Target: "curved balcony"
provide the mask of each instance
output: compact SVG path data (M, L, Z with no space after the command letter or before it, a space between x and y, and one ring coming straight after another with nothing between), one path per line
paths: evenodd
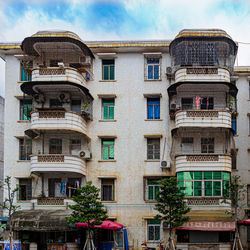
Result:
M215 110L181 110L176 112L175 116L175 120L176 128L185 127L202 127L231 128L231 123L232 121L231 116L231 112L229 111Z
M32 71L32 82L36 81L57 82L64 82L64 81L78 84L86 88L86 81L84 77L77 69L70 67L44 67L39 68L34 68Z
M180 82L218 82L230 82L230 74L229 70L225 68L211 67L183 67L178 69L177 69L175 73L175 83Z
M54 154L41 154L37 155L32 155L30 159L31 159L31 172L41 173L42 172L51 172L78 173L84 175L86 175L86 164L85 160L77 156L70 155Z
M31 114L31 129L36 130L66 130L78 132L87 135L86 122L86 120L79 114L72 111L68 111L54 110L46 111L42 110L44 111L33 111Z
M226 171L231 172L232 163L231 161L231 157L230 155L222 154L185 154L187 155L181 154L183 155L176 155L175 160L176 158L176 172L189 171Z

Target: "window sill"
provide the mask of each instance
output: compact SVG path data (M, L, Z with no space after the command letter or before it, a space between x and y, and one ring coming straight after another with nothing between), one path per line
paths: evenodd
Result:
M160 160L144 160L144 162L160 162Z
M232 172L238 172L238 169L232 169Z
M116 160L98 160L98 162L116 162Z
M21 123L30 123L32 121L30 120L19 120L16 122Z
M112 201L103 201L103 200L100 202L105 203L117 203L117 201L116 200Z
M163 121L163 119L144 119L144 121Z
M17 162L30 162L30 160L17 160Z
M17 200L17 203L25 203L29 202L30 204L31 200Z
M158 202L155 200L145 200L145 203L151 203L154 204Z
M99 82L117 82L117 80L99 80Z
M116 122L118 120L112 119L107 119L103 120L105 119L100 119L99 122Z
M161 82L163 80L161 79L144 79L144 81L148 82L152 81L155 82L156 81Z

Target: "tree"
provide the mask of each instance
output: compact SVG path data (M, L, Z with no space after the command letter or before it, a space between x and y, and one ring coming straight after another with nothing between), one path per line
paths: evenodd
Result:
M88 181L86 185L77 189L77 194L72 198L75 203L76 204L68 206L73 210L71 216L66 219L69 224L82 223L87 223L87 240L85 244L84 248L91 249L95 249L92 238L93 232L93 226L102 224L102 222L108 218L107 214L107 210L105 209L103 204L99 200L99 195L100 189L91 184L93 183Z
M233 249L243 249L241 243L239 236L239 233L238 222L243 219L243 217L242 213L243 209L246 205L246 199L245 201L246 191L246 186L243 184L241 184L240 176L235 175L237 176L232 176L231 181L229 185L228 191L224 196L224 203L228 203L232 206L230 211L226 211L227 214L230 214L233 219L235 223L235 236L234 240ZM230 201L229 203L227 200L228 198Z
M12 177L8 176L4 179L4 182L0 187L7 190L7 196L2 204L0 202L0 208L1 206L3 210L7 210L8 212L8 218L9 230L9 234L10 250L14 249L13 248L13 214L21 207L18 205L14 205L14 201L16 196L16 194L19 190L19 188L16 188L12 189L11 186L11 178Z
M157 200L158 203L155 205L155 209L160 213L155 216L156 219L159 219L165 223L166 223L169 229L169 249L175 249L172 238L172 232L175 227L182 225L189 220L189 217L183 216L190 211L190 208L186 206L184 199L184 194L181 189L177 185L177 181L175 177L171 177L168 179L164 179L161 181L161 185L159 193Z

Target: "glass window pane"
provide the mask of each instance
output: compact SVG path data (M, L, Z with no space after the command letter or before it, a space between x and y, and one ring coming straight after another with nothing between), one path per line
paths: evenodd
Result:
M105 106L103 108L103 119L108 119L108 108L109 107Z
M229 197L229 183L231 182L227 181L223 181L223 196L225 197Z
M217 171L215 172L213 172L213 179L216 180L221 180L222 179L221 176L221 172Z
M153 186L149 186L148 189L148 200L153 200Z
M159 196L160 186L155 186L155 198L156 200Z
M155 239L156 241L160 240L160 226L156 226L154 227L155 229Z
M212 172L204 172L204 179L211 180L212 180Z
M193 196L193 182L190 181L186 181L185 184L185 195L188 196Z
M214 181L213 184L213 196L221 196L221 182L219 181Z
M109 159L108 152L108 146L105 146L104 144L103 149L103 160L108 160Z
M154 79L159 79L159 65L155 65L154 68Z
M205 181L205 185L204 183L205 189L205 196L212 196L212 181Z
M153 79L153 66L152 65L148 65L148 79Z
M195 170L194 175L194 180L202 180L202 172L196 172Z
M103 66L103 80L109 80L109 66Z
M160 119L160 105L154 105L154 119Z
M110 146L109 147L109 159L114 159L114 145Z
M193 180L193 172L184 172L184 180Z
M200 181L195 181L194 184L194 196L202 196L202 182Z
M115 67L116 66L112 65L110 67L110 80L114 80L115 78Z
M109 107L109 119L114 119L114 107Z
M229 182L230 178L230 173L226 172L223 172L223 180L228 180Z
M184 172L180 172L178 173L177 174L177 180L184 180Z

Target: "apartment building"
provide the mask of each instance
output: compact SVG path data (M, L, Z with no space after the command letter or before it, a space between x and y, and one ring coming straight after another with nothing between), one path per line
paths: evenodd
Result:
M5 176L9 175L13 177L13 187L20 186L17 202L21 207L21 211L15 218L14 225L16 238L27 242L35 249L49 249L52 243L75 250L79 246L76 239L83 233L67 225L65 219L71 212L68 208L77 187L84 185L89 180L100 189L101 199L108 211L109 218L124 225L128 233L128 243L131 248L140 248L146 243L148 247L159 248L160 243L165 244L168 236L168 228L155 219L156 212L154 208L159 189L159 180L171 176L177 176L178 184L185 189L187 203L192 209L189 215L192 220L176 230L178 249L230 249L234 224L231 218L224 213L231 206L222 202L227 190L232 173L240 174L244 183L249 185L249 85L250 67L234 67L238 46L224 30L182 30L173 40L155 41L115 41L83 42L75 33L59 31L43 31L26 38L20 43L12 43L0 44L0 55L6 61L5 122ZM113 235L103 231L98 237L99 249L112 247ZM242 230L244 246L248 244L247 231L245 226Z

